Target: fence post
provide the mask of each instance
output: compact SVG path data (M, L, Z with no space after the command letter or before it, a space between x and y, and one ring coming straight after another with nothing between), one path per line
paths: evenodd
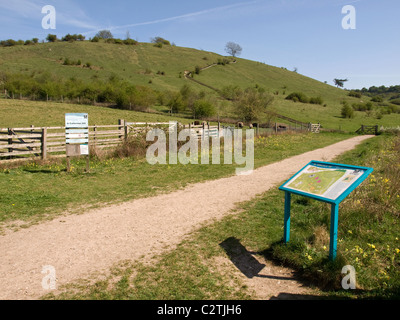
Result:
M124 135L126 141L128 139L129 129L126 121L124 119Z
M94 135L93 136L94 146L96 149L96 139L97 129L97 125L95 124L93 129Z
M48 159L47 158L47 128L43 128L42 130L41 147L41 152L42 150L41 156L42 160Z
M118 122L118 126L119 124L118 130L121 131L125 128L123 128L124 124L124 120L123 119L119 119ZM122 141L124 136L120 134L119 137L120 141L121 139Z
M8 138L8 145L10 145L10 148L8 148L8 152L11 153L13 152L12 146L13 140L12 138ZM12 132L12 128L8 128L8 134L10 137L13 133ZM11 159L11 156L8 158Z

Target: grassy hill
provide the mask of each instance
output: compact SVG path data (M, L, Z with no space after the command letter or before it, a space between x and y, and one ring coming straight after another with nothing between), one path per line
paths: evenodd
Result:
M275 97L272 108L278 113L305 122L320 123L326 128L354 131L362 124L393 126L400 126L400 114L386 114L379 120L374 114L356 111L354 119L343 119L340 113L342 100L346 100L350 104L370 101L370 97L364 96L357 98L348 96L348 92L288 70L253 61L237 58L236 63L218 64L224 57L214 53L175 46L164 46L160 48L148 43L140 43L136 45L123 45L100 42L80 41L76 42L61 42L22 46L0 47L0 73L19 73L30 75L50 74L65 80L73 78L88 83L98 80L106 82L113 77L137 85L148 87L158 91L179 91L185 83L197 91L204 91L207 96L220 97L216 92L200 84L186 80L184 71L192 71L194 79L220 90L228 86L236 86L243 88L258 86L264 88ZM291 92L299 91L310 97L322 97L323 105L294 102L285 99ZM219 116L234 117L235 113L230 102L224 101L218 104ZM66 58L70 61L80 61L80 65L64 65ZM197 66L199 69L214 65L198 74L193 74ZM156 104L153 109L166 112L167 108ZM381 107L376 105L376 111Z

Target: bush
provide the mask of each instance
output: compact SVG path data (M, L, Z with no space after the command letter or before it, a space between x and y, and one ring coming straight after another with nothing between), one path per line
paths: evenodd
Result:
M194 118L203 118L212 117L216 112L215 107L209 102L205 100L198 100L196 101L195 101L193 110L194 114Z
M396 105L400 105L400 98L396 98L398 99L394 99L390 101L391 103Z
M17 45L17 41L16 41L12 39L7 39L9 40L5 40L0 42L1 46L6 47L14 46Z
M357 92L357 91L352 90L348 93L348 97L349 96L357 98L361 98L362 96L361 92Z
M274 98L261 90L254 88L248 88L235 100L234 104L236 111L241 120L248 122L251 122L259 119L264 112L267 111L268 106L273 102Z
M163 45L171 45L169 41L161 37L156 37L151 39L151 42L155 44L161 44L161 48L162 46Z
M294 92L292 93L286 97L286 100L291 100L295 102L309 103L310 101L310 100L304 93L300 92Z
M131 39L127 39L122 42L126 45L136 45L138 42L135 40Z
M195 72L198 76L200 74L201 70L200 66L196 66L195 68Z
M352 107L350 107L350 105L346 102L342 102L343 106L341 110L341 114L343 118L354 118L354 111Z
M309 101L310 104L314 104L323 105L324 103L323 99L320 97L311 97Z
M48 34L47 38L45 39L49 42L56 42L58 39L56 35L52 34Z
M368 103L354 103L352 104L352 108L356 111L371 111L373 107L373 104L370 102L366 102Z
M112 39L113 37L112 33L110 32L112 31L106 30L102 30L98 32L95 37L99 38L100 39Z
M181 93L179 92L174 94L170 97L170 98L167 104L167 105L170 109L172 112L176 113L180 112L185 111L186 107Z

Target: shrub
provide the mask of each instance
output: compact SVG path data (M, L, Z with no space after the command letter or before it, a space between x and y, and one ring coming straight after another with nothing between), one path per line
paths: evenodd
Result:
M65 58L64 63L63 61L63 65L72 65L73 64L70 60L69 58Z
M301 92L294 92L292 93L286 97L286 100L291 100L295 102L309 103L310 102L309 98L303 93Z
M354 103L352 104L352 108L357 111L368 111L372 110L373 106L374 105L370 102L366 102L368 103Z
M48 34L47 38L45 39L49 42L56 42L58 39L56 35L52 34Z
M161 48L162 46L163 45L171 45L169 41L161 37L156 37L151 39L151 42L155 44L161 44Z
M345 101L341 104L343 104L343 106L341 110L341 114L343 118L354 118L354 111L352 107Z
M179 112L185 111L186 107L181 93L179 92L174 94L173 94L170 98L167 104L171 111L176 113Z
M309 101L310 104L314 104L323 105L324 103L323 99L320 97L311 97Z
M394 99L390 101L392 103L398 105L400 105L400 98L396 98L398 99Z
M267 111L268 106L273 102L274 98L268 94L259 90L255 88L248 88L238 96L237 100L235 100L234 105L236 111L241 120L248 122L259 119L264 112Z
M361 92L356 92L358 91L351 90L348 94L348 96L359 98L363 97L362 96Z
M382 96L375 96L371 98L371 101L374 102L383 102L384 100Z
M12 39L8 39L8 40L1 41L0 44L5 47L13 46L17 45L17 41L16 41Z
M95 37L102 39L112 39L113 37L112 33L110 32L112 31L106 30L102 30L98 32Z
M193 110L194 114L194 118L206 118L215 115L216 111L214 106L209 102L205 100L198 100L196 101L195 101Z
M135 40L131 39L127 39L122 42L126 45L136 45L138 42Z

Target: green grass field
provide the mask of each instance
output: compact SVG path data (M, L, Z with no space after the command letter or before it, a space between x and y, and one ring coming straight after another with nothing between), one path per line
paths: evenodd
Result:
M3 72L21 73L28 75L34 74L38 77L47 73L63 79L78 79L86 83L96 80L108 81L112 76L136 85L146 86L162 92L166 90L177 91L185 84L199 92L204 91L208 97L217 99L218 95L213 90L185 79L183 75L185 71L193 71L197 65L201 68L215 63L223 57L214 53L187 48L172 46L157 48L152 44L146 43L131 46L84 41L71 43L60 42L39 44L32 46L0 47L0 62ZM244 88L258 86L264 88L275 97L271 108L278 113L304 122L321 123L324 128L340 130L355 131L362 125L380 125L388 127L396 127L400 125L400 114L386 114L379 120L375 114L380 107L376 104L375 113L369 113L356 111L354 119L345 119L341 117L341 101L346 99L350 104L370 101L369 97L364 96L360 99L348 96L346 91L280 67L275 67L253 61L238 58L236 63L214 66L195 75L195 79L219 89L232 85ZM286 96L295 91L300 91L310 97L321 97L324 101L323 105L307 104L285 100ZM229 101L218 101L219 117L235 117L236 113ZM83 64L90 62L92 68L85 68L81 66L67 66L62 63L66 58L74 61L81 60ZM166 106L155 105L152 109L167 112ZM4 123L8 115L2 113L1 119ZM14 124L6 123L6 127Z
M292 199L292 236L289 245L283 245L283 193L276 189L267 192L256 199L238 206L235 214L197 231L171 251L156 258L152 264L135 263L127 261L116 266L99 280L93 279L82 280L62 289L60 296L48 295L44 299L154 299L158 300L191 299L254 299L252 291L233 273L237 271L233 265L223 268L217 261L231 257L238 258L243 250L281 265L293 268L304 282L315 289L315 294L321 299L398 299L400 292L400 253L399 222L400 202L398 190L400 167L391 160L399 156L400 137L380 136L362 143L357 148L338 157L335 161L357 165L373 166L375 173L341 204L339 223L338 257L334 263L328 260L330 208L327 204L294 195ZM356 268L356 290L345 290L341 288L342 268L347 264Z
M8 100L1 99L0 102L0 127L5 128L28 127L32 125L39 127L65 126L65 113L89 113L89 125L114 125L118 124L118 119L123 119L129 122L162 122L177 121L184 124L191 122L191 120L186 118L171 117L167 115L132 111L115 109L106 107L86 105L72 104L54 102L30 101L17 100L7 99Z

